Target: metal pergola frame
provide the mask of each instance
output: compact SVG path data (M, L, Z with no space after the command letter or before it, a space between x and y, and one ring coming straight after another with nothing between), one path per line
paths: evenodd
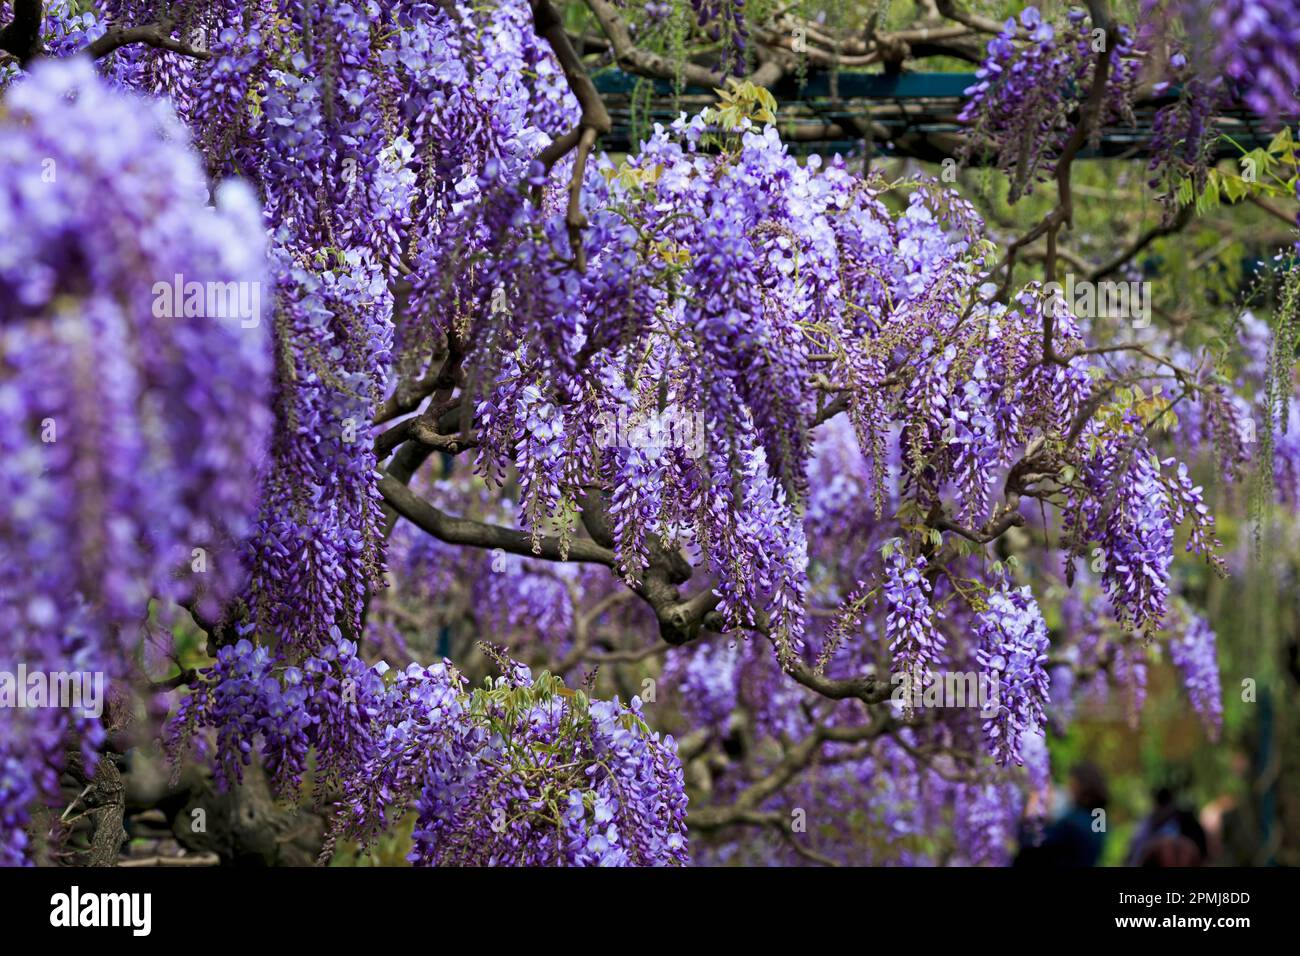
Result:
M967 98L964 91L979 81L973 72L927 72L881 73L816 71L804 78L786 77L771 90L778 103L777 127L796 154L860 152L865 138L852 132L866 122L889 131L889 139L871 146L877 155L910 155L935 161L951 153L950 146L965 135L965 127L956 120ZM608 107L615 128L603 140L606 149L617 152L634 150L633 99L648 96L649 108L638 110L641 131L656 123L670 124L682 110L691 114L717 101L713 89L688 85L677 90L671 81L640 77L612 67L596 72L593 78ZM1107 125L1095 147L1086 148L1080 156L1098 158L1147 158L1152 134L1152 120L1157 109L1174 100L1176 90L1162 98L1145 102L1135 108L1136 123ZM1218 115L1216 124L1247 150L1267 146L1276 130L1246 110L1228 110ZM1219 159L1239 155L1228 143L1217 144Z

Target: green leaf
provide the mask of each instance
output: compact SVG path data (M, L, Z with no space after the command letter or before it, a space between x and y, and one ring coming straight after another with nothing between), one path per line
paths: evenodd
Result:
M1261 148L1257 148L1244 155L1241 159L1250 160L1254 165L1257 176L1261 178L1267 174L1276 162L1275 157L1266 150Z
M1220 205L1220 199L1219 176L1217 170L1211 170L1207 178L1205 188L1201 196L1197 198L1196 207L1198 213L1203 213L1213 209Z
M1223 190L1230 202L1236 202L1246 195L1249 190L1248 186L1240 177L1233 175L1223 175Z

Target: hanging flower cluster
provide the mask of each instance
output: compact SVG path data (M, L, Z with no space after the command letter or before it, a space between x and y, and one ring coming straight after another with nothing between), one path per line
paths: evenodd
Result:
M111 680L128 677L151 598L189 605L202 613L215 614L244 578L238 547L257 506L261 463L270 428L269 290L258 204L246 188L220 187L215 207L208 205L209 188L182 127L166 105L108 91L86 61L44 62L6 92L0 110L0 491L0 671L98 674ZM29 768L22 785L5 770L3 839L8 859L23 845L22 806L35 790L54 797L66 748L83 748L89 763L104 735L100 722L73 707L7 710L0 727L0 764Z

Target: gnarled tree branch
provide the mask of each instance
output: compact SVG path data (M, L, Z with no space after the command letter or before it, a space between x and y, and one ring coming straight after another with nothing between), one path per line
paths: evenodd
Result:
M95 60L110 54L123 46L138 43L201 60L209 60L213 56L209 52L197 49L172 36L173 26L170 20L133 27L112 29L88 46L85 52Z
M0 51L5 51L16 57L21 65L25 66L41 52L40 37L40 30L43 17L43 5L41 0L13 0L13 19L0 33Z

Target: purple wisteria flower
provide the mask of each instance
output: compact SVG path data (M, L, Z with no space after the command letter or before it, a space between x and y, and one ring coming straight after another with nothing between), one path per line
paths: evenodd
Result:
M270 350L259 302L266 287L263 231L257 202L247 188L231 183L216 190L216 206L209 205L209 184L179 122L166 104L110 91L83 58L42 62L6 89L0 114L0 355L0 595L0 669L100 672L117 679L131 671L151 600L188 604L212 616L244 579L239 549L256 509L269 426ZM21 822L34 791L55 800L66 735L76 733L90 763L103 736L101 723L64 708L21 711L0 721L0 763L5 769L3 845L8 859L22 852ZM15 790L11 776L16 760L28 769L27 782Z
M978 615L976 628L979 639L975 657L996 692L992 707L982 711L984 736L991 753L1000 765L1023 763L1021 748L1023 735L1042 734L1045 723L1045 709L1049 699L1049 680L1046 668L1049 639L1045 622L1028 588L1017 589L1007 588L989 595L986 609Z
M1171 659L1181 673L1194 709L1201 718L1211 738L1217 740L1222 730L1222 694L1215 632L1205 617L1188 608L1181 614L1181 631L1174 634L1168 644Z

